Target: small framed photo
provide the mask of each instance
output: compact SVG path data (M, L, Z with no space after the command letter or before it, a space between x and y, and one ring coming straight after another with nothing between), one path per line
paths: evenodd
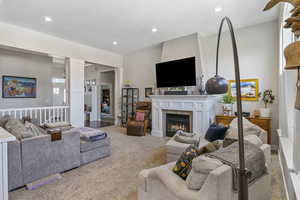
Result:
M152 89L153 88L145 88L145 98L150 98L150 94L151 96L153 94Z

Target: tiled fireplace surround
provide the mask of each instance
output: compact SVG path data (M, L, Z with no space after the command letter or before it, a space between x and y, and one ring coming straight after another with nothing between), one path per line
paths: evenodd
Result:
M215 118L217 103L220 97L211 95L155 95L151 96L152 102L152 135L160 137L166 137L166 113L190 115L190 126L193 133L199 133L204 136L209 124L213 122Z

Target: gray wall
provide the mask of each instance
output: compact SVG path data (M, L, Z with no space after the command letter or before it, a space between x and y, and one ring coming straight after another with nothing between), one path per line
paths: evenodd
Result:
M35 55L27 53L19 52L8 50L0 49L0 65L1 85L0 89L1 93L0 104L0 109L7 108L39 107L45 106L49 106L53 105L53 88L52 79L53 77L60 78L64 78L64 66L59 64L52 64L52 58L45 56ZM25 77L30 77L37 78L37 98L20 98L8 99L2 98L2 75L20 76ZM55 100L56 104L62 104L57 101L56 101Z

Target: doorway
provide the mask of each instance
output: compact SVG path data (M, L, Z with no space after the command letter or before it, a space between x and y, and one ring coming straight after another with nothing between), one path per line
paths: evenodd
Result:
M101 127L114 125L114 105L115 99L114 95L115 87L114 80L115 82L115 77L114 68L112 67L96 64L90 63L86 63L85 70L85 85L84 87L85 95L84 99L85 103L85 126L97 128Z

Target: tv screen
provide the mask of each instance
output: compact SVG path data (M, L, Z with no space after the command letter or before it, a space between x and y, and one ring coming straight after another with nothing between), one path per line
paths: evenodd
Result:
M196 70L195 57L190 57L192 58L187 58L183 59L160 63L156 64L156 78L157 86L158 88L167 87L174 87L191 86L195 86L196 84Z

